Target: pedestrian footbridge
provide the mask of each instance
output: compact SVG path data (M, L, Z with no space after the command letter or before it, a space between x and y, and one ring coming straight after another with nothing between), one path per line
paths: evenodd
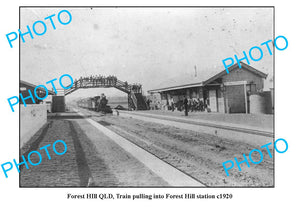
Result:
M72 87L63 91L65 96L70 94L78 90L78 89L99 88L115 88L123 92L128 94L128 106L130 110L145 110L148 108L145 100L142 94L142 86L139 84L128 84L127 80L126 82L121 81L115 77L108 77L94 78L90 77L92 78L80 78L79 80L75 80Z

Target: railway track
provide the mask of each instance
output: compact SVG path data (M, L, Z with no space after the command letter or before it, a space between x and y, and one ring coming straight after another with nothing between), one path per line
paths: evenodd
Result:
M155 149L160 149L162 152L161 148L144 139L130 133L118 127L113 126L112 128L115 129L115 133L119 134L121 132L123 133L119 135L122 137L124 137L133 144L144 150L152 155L153 155L160 160L171 166L176 169L203 185L203 186L208 187L208 186L199 179L193 176L186 172L182 169L178 168L179 167L174 166L173 162L177 162L178 160L169 161L164 160L164 157L161 157L160 155L150 151L137 143L133 140L130 138L136 138L136 139L141 141L146 144L151 146L155 146L157 148ZM128 136L130 137L126 137L126 135Z
M272 180L263 180L261 184L258 177L248 177L247 171L244 175L239 174L228 182L227 178L222 176L224 172L219 163L224 161L218 159L217 163L211 161L213 155L215 155L219 158L223 157L222 154L229 149L232 149L232 153L239 153L243 150L234 151L235 147L231 148L231 144L226 144L226 140L221 138L216 139L216 136L212 136L216 142L213 142L213 148L207 152L206 157L196 151L194 153L185 147L177 150L176 143L174 147L170 141L166 141L162 133L162 137L159 136L151 137L144 136L143 130L146 136L147 130L142 129L140 132L135 128L140 125L132 126L127 128L125 123L123 126L118 124L118 121L114 120L122 117L98 115L99 113L83 109L79 109L79 111L83 112L82 116L87 117L115 134L120 138L126 139L126 143L130 143L146 152L154 157L159 161L163 162L174 169L178 170L181 173L197 182L198 186L204 187L215 186L222 186L231 184L236 185L235 181L239 181L239 184L247 186L248 183L243 183L241 179L251 179L249 180L255 183L249 183L249 185L271 185ZM234 142L234 146L245 148L249 148L249 144L244 144L240 145L236 142ZM267 172L271 173L273 166L272 162L267 165ZM123 120L132 120L129 122L135 121L133 116L133 120L131 119L123 118ZM141 124L141 125L148 126L149 121ZM207 146L210 147L212 142L209 142ZM198 141L194 143L192 138L192 144L199 143ZM181 145L187 142L180 141ZM163 141L157 144L155 141ZM197 149L198 144L195 144L196 149ZM214 168L209 168L212 164ZM262 175L267 176L270 174L264 174ZM194 133L198 135L203 133ZM255 172L255 175L261 172ZM206 154L205 150L202 151ZM192 154L197 153L195 156ZM218 152L216 153L210 153L212 152ZM208 155L212 154L212 156L208 156Z
M247 128L239 127L236 125L222 125L214 123L210 123L209 121L202 122L204 121L196 121L189 119L185 119L181 118L179 119L175 117L160 115L159 116L153 115L147 115L146 113L140 114L138 112L134 112L135 114L140 115L145 117L154 118L166 118L171 121L179 121L177 122L183 121L187 123L187 124L191 124L208 127L217 128L221 129L234 131L238 132L251 134L261 136L270 137L274 137L274 136L273 132L255 129L251 128ZM129 111L118 111L118 114L128 114L132 116L133 114ZM90 112L89 115L92 116L97 116L96 113L86 110L87 113Z
M87 121L89 122L113 140L119 145L126 151L127 151L144 164L150 169L167 182L172 186L181 187L207 187L207 185L200 180L169 162L165 160L161 157L155 153L150 151L144 147L140 145L130 138L133 137L144 142L149 145L152 142L147 141L125 131L118 127L114 127L109 129L106 127L112 125L108 122L102 121L97 122L87 117ZM84 114L77 109L73 109L80 115L84 117L88 115L89 117L98 113L84 110ZM132 137L125 137L129 135ZM120 134L121 131L124 134Z
M165 125L170 125L182 129L190 130L203 133L207 133L213 135L215 135L219 137L228 139L235 140L243 141L255 146L259 147L265 144L270 141L274 141L274 135L272 131L267 131L249 127L242 127L236 124L222 123L216 123L209 121L196 120L184 118L180 118L171 116L157 115L144 113L124 111L119 111L118 114L123 117L139 119L145 121L152 122Z

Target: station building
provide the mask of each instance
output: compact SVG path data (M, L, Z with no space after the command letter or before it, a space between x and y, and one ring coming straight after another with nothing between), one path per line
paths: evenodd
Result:
M202 101L207 104L207 106L211 112L229 113L250 113L250 105L254 109L258 103L250 103L251 95L262 93L264 86L264 81L268 75L242 62L240 69L237 63L229 68L229 75L224 68L224 71L216 70L210 70L206 72L197 73L197 76L182 76L178 79L171 79L157 88L148 91L153 102L163 110L173 97L174 103L176 103L183 100L185 95L189 99L195 98Z

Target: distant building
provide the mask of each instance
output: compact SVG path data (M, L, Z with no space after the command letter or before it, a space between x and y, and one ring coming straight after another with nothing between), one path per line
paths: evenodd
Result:
M171 79L167 82L163 83L160 87L148 91L154 98L152 99L159 100L158 95L160 96L160 100L152 104L160 104L155 108L166 108L169 104L172 97L175 103L177 103L183 100L185 95L186 96L191 99L196 99L206 104L210 112L233 113L249 113L249 93L256 93L262 91L264 87L264 80L268 75L246 64L241 62L242 69L236 64L229 68L229 74L227 74L226 70L221 71L217 70L199 73L195 76L182 76L178 79Z
M28 82L20 80L19 87L20 92L24 98L29 97L30 95L28 91L29 90L30 90L35 102L35 104L40 104L38 103L42 102L42 101L36 98L34 94L34 90L37 85L32 84ZM46 92L42 87L39 87L36 92L38 96L42 98L43 97L45 96ZM50 95L55 95L55 93L54 91L50 91L48 90L48 98L44 99L46 100L44 101L49 100L50 96L49 98ZM26 104L34 104L31 98L25 100ZM23 101L20 101L20 104L23 104Z

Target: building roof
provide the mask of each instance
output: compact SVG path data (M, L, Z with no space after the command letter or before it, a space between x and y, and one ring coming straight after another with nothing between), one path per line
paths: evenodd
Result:
M34 89L37 85L32 84L28 82L21 80L20 80L19 84L21 89L21 87L25 87L29 88L27 87ZM50 90L48 90L48 94L51 95L56 95L55 92L54 92ZM38 90L45 92L45 90L41 87L39 87Z
M194 87L199 87L204 86L226 74L227 74L226 69L220 72L220 66L219 68L215 68L211 70L203 71L197 73L197 76L193 76L189 74L183 75L180 76L180 77L169 79L163 82L155 89L150 90L147 92L159 92L172 90L179 89ZM268 75L242 62L240 62L241 66L245 69L246 69L262 78L266 78L267 76ZM230 72L239 67L237 63L227 69Z

